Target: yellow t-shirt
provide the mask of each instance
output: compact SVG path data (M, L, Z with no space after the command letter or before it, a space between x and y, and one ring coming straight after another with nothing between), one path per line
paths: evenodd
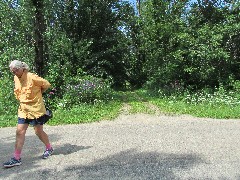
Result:
M14 93L16 97L17 101L18 99L20 103L18 110L18 117L23 118L33 119L38 118L45 114L46 112L45 106L43 100L42 93L52 85L46 80L33 73L28 72L24 71L20 79L16 76L14 76L14 80L15 84Z

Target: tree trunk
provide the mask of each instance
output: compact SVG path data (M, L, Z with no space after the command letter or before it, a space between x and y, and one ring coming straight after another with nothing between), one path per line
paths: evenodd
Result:
M141 16L141 12L140 7L141 9L141 5L140 2L141 4L140 0L136 0L137 7L138 11L138 15Z
M35 37L35 45L34 43L35 49L35 67L36 72L39 76L43 76L44 74L44 40L43 36L45 29L44 21L43 8L43 0L32 0L33 4L35 7L35 27L34 31Z

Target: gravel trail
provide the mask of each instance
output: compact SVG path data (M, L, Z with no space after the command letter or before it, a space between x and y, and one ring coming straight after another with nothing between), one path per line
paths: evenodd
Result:
M240 120L228 119L230 120L218 119L198 118L190 116L177 116L138 114L121 114L118 118L112 121L104 121L87 124L55 126L45 126L45 130L48 134L54 148L54 154L48 160L42 160L40 157L43 151L43 146L34 133L33 128L29 127L26 135L26 139L22 155L22 165L8 169L0 168L0 179L9 180L24 180L28 179L41 180L53 179L60 180L74 180L78 179L83 180L154 180L190 180L194 179L199 180L240 180ZM0 159L2 163L7 160L12 156L15 140L15 127L0 129Z

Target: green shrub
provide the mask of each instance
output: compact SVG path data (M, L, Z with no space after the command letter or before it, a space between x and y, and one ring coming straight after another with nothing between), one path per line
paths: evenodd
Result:
M95 103L102 102L102 101L106 102L112 98L112 89L110 88L110 84L108 81L98 78L90 76L86 76L79 78L75 77L68 81L63 90L64 91L62 100L59 101L58 106L59 107L67 107L69 108L73 106L82 104L83 103Z
M1 77L0 78L0 113L2 115L6 114L10 115L12 114L16 114L17 110L17 102L16 100L13 91L14 93L13 87L14 89L13 80L14 79L10 79L9 74L3 72L3 76Z

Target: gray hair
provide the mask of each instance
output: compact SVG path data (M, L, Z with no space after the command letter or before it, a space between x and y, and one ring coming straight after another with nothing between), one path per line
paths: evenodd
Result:
M22 62L18 60L14 60L10 63L9 67L12 68L21 69L29 71L27 70L29 70L29 66L24 62Z

